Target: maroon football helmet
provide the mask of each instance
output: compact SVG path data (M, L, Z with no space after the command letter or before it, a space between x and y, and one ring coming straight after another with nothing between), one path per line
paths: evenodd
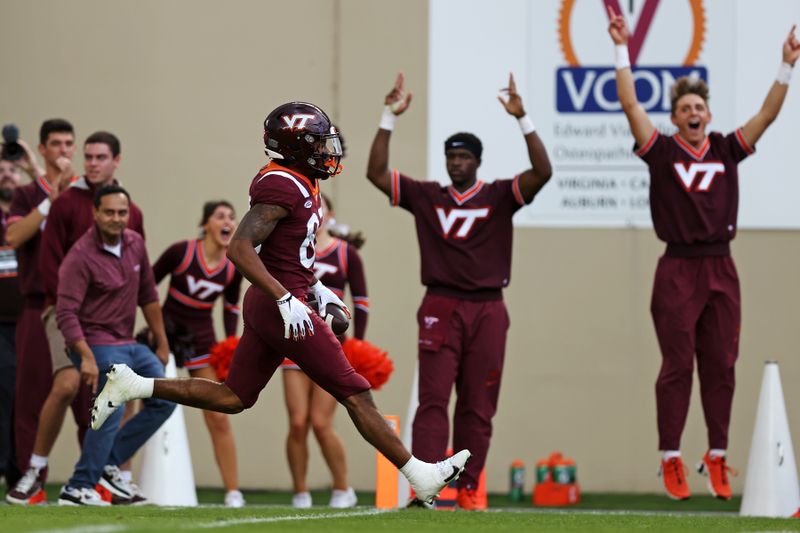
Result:
M322 109L312 104L303 102L291 102L282 105L273 110L264 121L264 135L265 151L268 156L282 164L299 172L310 178L327 179L341 172L342 148L338 132Z

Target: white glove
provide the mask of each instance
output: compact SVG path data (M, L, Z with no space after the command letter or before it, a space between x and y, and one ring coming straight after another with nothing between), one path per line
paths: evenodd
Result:
M319 281L310 287L309 288L314 295L318 303L318 313L323 319L327 314L326 307L328 303L333 303L342 308L347 316L351 318L349 310L342 300L332 291Z
M285 332L284 337L287 339L299 340L303 338L308 334L309 336L314 334L314 327L309 312L309 308L302 302L288 292L276 302L285 325Z

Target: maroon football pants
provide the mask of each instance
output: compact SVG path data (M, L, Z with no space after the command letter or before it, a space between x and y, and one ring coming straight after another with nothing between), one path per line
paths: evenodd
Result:
M503 300L473 301L429 294L424 299L418 312L419 334L419 404L413 424L412 453L419 459L430 463L445 458L449 435L448 405L454 384L457 397L453 421L453 450L469 449L473 455L460 479L460 486L472 489L476 488L480 474L484 467L492 433L492 419L496 412L501 380L509 318Z
M710 448L727 449L729 424L735 381L734 366L738 355L739 333L741 320L739 280L734 263L731 256L686 258L662 256L659 261L656 272L651 305L651 311L662 355L662 365L656 384L657 415L659 436L659 450L679 450L690 401L695 355L697 360L701 397L707 428Z
M284 339L284 323L274 299L270 298L257 288L251 287L245 295L243 306L244 331L232 359L228 377L224 383L240 398L246 409L254 405L261 391L287 356L318 385L340 401L352 395L369 390L370 386L366 379L355 372L343 353L341 345L326 323L315 312L310 313L316 333L299 341Z
M15 437L15 451L18 468L23 472L27 469L38 429L40 412L53 384L51 355L41 316L44 306L37 301L26 301L17 323L16 336L16 381L14 411ZM90 419L91 397L86 386L82 385L72 405L73 416L78 427L78 441L80 445L88 428Z

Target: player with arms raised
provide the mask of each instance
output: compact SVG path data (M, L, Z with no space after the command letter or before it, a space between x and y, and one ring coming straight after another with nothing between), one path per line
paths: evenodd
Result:
M792 30L783 45L783 64L760 110L740 128L727 135L705 131L712 118L708 105L708 88L703 80L688 78L678 79L672 89L672 122L679 131L670 137L659 133L637 100L627 47L629 32L624 18L609 7L609 33L616 46L616 75L619 98L636 142L635 153L648 164L650 175L650 207L654 228L659 239L667 243L666 253L659 259L652 296L651 310L662 355L662 365L656 384L659 447L663 454L661 472L667 494L673 499L687 499L690 495L680 454L680 441L689 407L695 353L697 360L702 402L708 431L709 449L697 469L709 476L709 488L714 496L724 499L731 497L726 460L730 414L735 382L734 367L737 358L741 313L739 281L728 243L735 237L738 205L738 163L754 152L754 146L779 113L786 95L793 66L800 55L800 45Z
M98 428L116 408L130 399L156 397L203 409L236 414L254 405L259 394L287 355L313 380L345 406L361 435L398 467L423 500L432 501L443 487L460 475L470 454L466 449L439 463L425 463L413 457L386 423L374 404L367 381L355 372L345 357L340 344L326 323L304 303L305 294L314 293L323 316L328 302L346 309L344 303L314 277L312 268L315 260L315 234L322 218L318 181L339 174L342 153L338 133L323 110L311 104L293 101L270 112L264 124L266 153L273 160L254 177L250 189L250 209L241 222L229 245L228 256L252 285L245 295L243 309L244 331L233 358L227 380L223 384L201 378L175 379L151 379L140 377L125 365L114 365L108 373L108 382L96 399L92 415L92 426Z
M552 175L548 154L526 113L512 75L500 101L507 112L518 119L532 167L511 178L486 183L476 178L481 161L482 144L474 134L458 133L445 140L446 168L452 184L446 188L433 181L418 181L388 168L389 142L396 118L407 109L412 95L404 91L404 78L400 73L394 87L386 97L384 114L372 145L367 172L369 181L390 198L391 205L403 207L414 215L420 251L422 282L428 289L418 312L419 332L419 404L413 424L412 452L426 461L445 453L449 436L448 405L454 384L457 396L453 426L453 446L469 448L475 454L461 479L457 500L458 507L468 510L485 510L487 502L478 496L477 484L487 456L500 387L509 319L502 294L510 279L513 228L512 215L531 201Z

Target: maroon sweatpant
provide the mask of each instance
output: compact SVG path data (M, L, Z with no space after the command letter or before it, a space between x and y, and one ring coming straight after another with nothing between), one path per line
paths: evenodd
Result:
M419 404L413 424L412 453L420 460L432 462L444 459L447 448L449 435L448 404L454 383L457 396L453 424L453 450L470 449L472 457L461 477L460 486L475 489L485 463L492 433L492 419L496 412L501 380L509 318L502 299L476 301L429 293L425 297L418 312L419 334ZM501 297L499 290L495 297Z
M41 317L44 307L43 302L37 299L26 299L22 312L17 322L16 337L16 381L14 410L15 416L15 449L17 465L23 472L27 469L37 433L41 409L50 391L53 382L51 357L48 343ZM91 403L91 398L85 385L83 385L72 405L73 414L78 428L78 440L81 445L89 423Z
M739 335L741 321L739 279L731 256L685 258L665 256L660 258L656 272L651 305L651 310L662 355L662 365L656 384L659 450L679 450L690 401L695 355L697 360L702 403L707 427L710 448L727 449L729 424L735 381L734 366L738 355Z

